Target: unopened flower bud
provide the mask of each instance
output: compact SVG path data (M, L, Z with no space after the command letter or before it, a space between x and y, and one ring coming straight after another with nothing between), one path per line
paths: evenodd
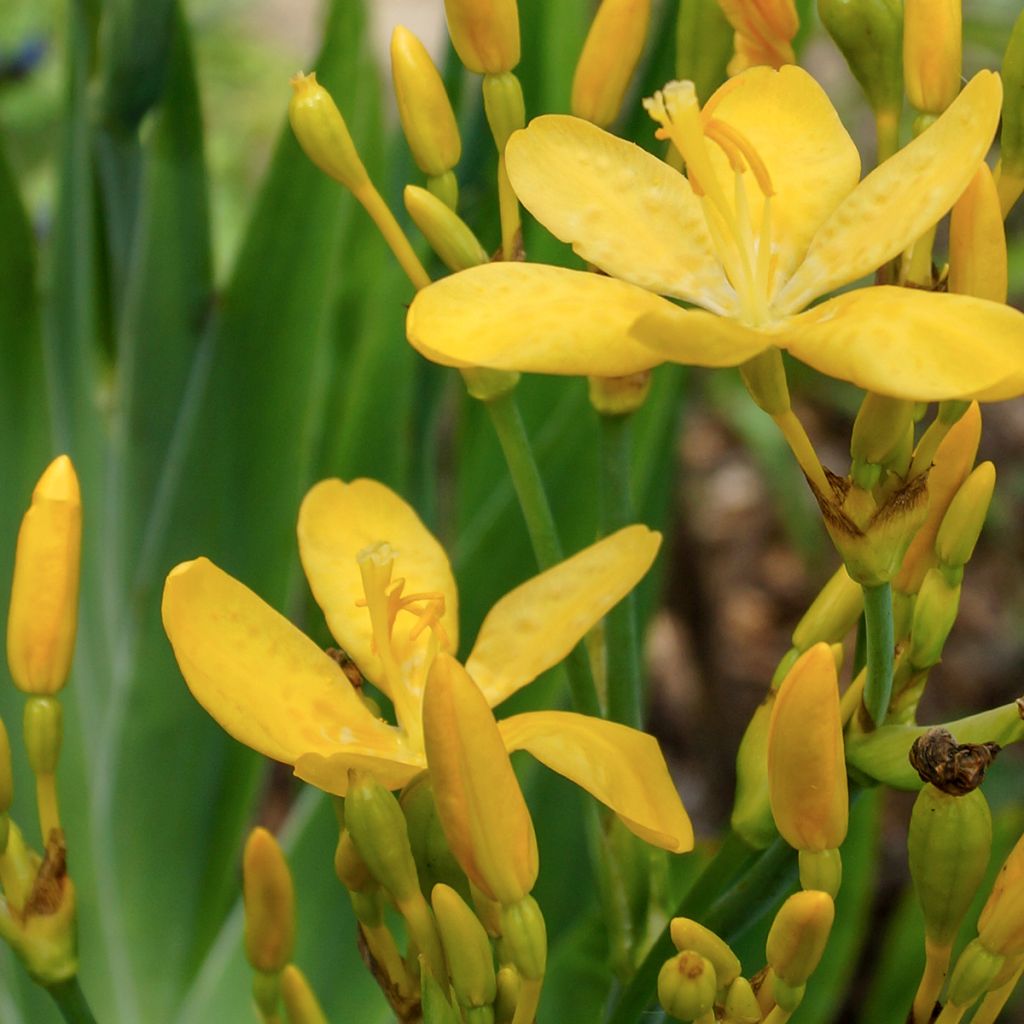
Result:
M1008 286L1006 235L997 186L988 165L982 162L969 185L952 208L949 231L949 260L948 291L1001 303L1006 303Z
M360 191L369 184L369 179L344 120L332 97L317 81L315 73L307 75L300 73L291 78L293 93L289 105L289 117L293 131L307 157L324 172L354 192Z
M433 977L428 970L423 969L421 987L421 1004L423 1019L423 1024L463 1024L460 1012L452 1005L446 992L448 986L443 990L438 982Z
M717 983L720 988L728 986L739 976L741 969L740 961L727 943L712 931L695 921L684 917L676 917L670 923L670 934L677 951L694 950L710 961L715 970Z
M899 446L912 420L914 403L868 392L862 402L853 426L850 451L854 464L863 463L878 465L884 464L893 451Z
M772 814L768 791L767 768L767 742L773 707L778 691L773 688L755 711L748 724L738 749L736 763L736 793L730 821L731 827L743 840L756 849L764 849L775 839L778 833Z
M484 78L483 93L485 112L499 153L503 153L506 144L510 136L525 125L525 105L520 83L515 74L508 72L500 74L489 74Z
M962 71L962 0L904 0L903 62L906 91L911 104L922 114L940 115L959 94Z
M340 832L334 860L335 873L345 888L354 893L363 892L378 885L355 845L348 830L343 828Z
M723 1019L733 1024L759 1024L763 1016L756 996L749 981L742 977L737 977L728 988L724 1004L725 1015Z
M76 637L81 544L82 512L79 485L71 460L63 454L53 461L42 474L32 494L31 505L22 520L17 543L7 630L7 656L12 678L19 689L28 694L51 695L62 689L69 671Z
M806 890L818 890L826 892L835 899L841 886L842 876L842 862L839 849L833 848L818 851L800 850L798 856L799 876L801 887Z
M468 70L481 74L496 74L512 70L520 60L520 38L518 12L516 0L444 0L449 33L454 47L460 59Z
M513 1020L519 1000L521 985L521 979L517 970L512 966L507 964L500 967L496 974L497 988L497 993L494 1006L496 1024L507 1024Z
M717 0L689 0L678 5L675 46L676 55L675 79L694 81L699 102L705 103L726 78L726 67L733 54L733 31Z
M934 568L928 571L922 584L914 606L910 643L910 662L917 669L929 668L941 660L942 649L955 621L959 606L961 588L959 584L950 584L941 570Z
M755 0L718 0L722 10L735 31L734 44L735 55L728 65L728 73L733 76L753 66L766 65L777 69L786 64L796 63L792 43L799 26L799 18L793 0L768 0L762 3Z
M24 736L29 763L35 775L52 775L56 770L63 737L62 718L62 708L58 699L46 697L33 697L26 702L24 712Z
M574 74L571 97L571 113L603 127L608 127L618 116L630 81L643 50L650 18L650 0L603 0L593 20Z
M283 854L276 840L266 829L258 827L249 836L243 856L243 889L245 912L245 945L247 958L256 971L266 974L277 974L286 966L292 956L295 935L294 894L292 879Z
M464 895L469 893L467 880L449 847L438 815L429 773L423 773L403 790L400 797L400 804L407 823L409 839L424 895L430 895L438 883L443 883Z
M974 939L963 951L957 961L951 976L947 996L947 1003L955 1007L969 1006L986 991L997 976L1005 963L1005 957L987 949L979 939Z
M771 926L766 945L766 957L777 978L792 987L802 986L816 969L825 948L834 919L834 902L827 893L813 890L805 890L792 895L784 902Z
M546 966L547 948L546 929L543 916L538 905L532 896L527 895L518 902L501 905L501 931L505 950L522 978L527 981L537 981L544 977Z
M1002 65L1003 103L1000 139L1000 158L998 188L1004 218L1024 190L1024 11L1017 18L1012 29Z
M815 645L798 660L780 687L773 708L768 737L767 766L771 807L779 833L797 850L817 851L838 848L845 838L848 824L848 794L836 669L832 651L826 643Z
M979 939L988 951L1010 957L1016 957L1024 953L1024 836L1010 853L998 876L991 893L979 918Z
M452 984L459 1002L465 1011L493 1004L496 994L496 982L491 945L485 929L470 908L454 889L442 884L434 886L431 900L440 933Z
M404 134L417 165L426 174L434 177L441 176L456 166L461 154L461 142L454 113L442 80L427 50L416 36L400 24L394 30L391 40L392 75L396 100Z
M863 588L851 579L844 566L840 566L816 597L793 631L792 640L794 646L801 653L817 642L833 643L842 640L857 621L863 609Z
M978 466L961 486L952 500L940 526L936 539L936 551L941 562L948 566L960 566L966 564L971 557L986 516L994 490L996 473L993 463L985 462Z
M408 184L403 193L405 205L412 219L443 263L453 271L463 270L488 262L488 255L470 228L452 208L426 189Z
M683 1021L693 1021L709 1012L713 1007L718 986L714 967L710 961L695 951L687 950L668 960L661 968L658 978L658 994L659 1002L669 1015Z
M919 793L912 812L908 836L909 867L917 896L924 917L926 939L939 948L951 945L985 873L991 848L992 828L988 804L979 788L961 796L950 795L927 783Z
M979 929L986 927L991 916L1006 891L1018 887L1024 887L1024 835L1022 835L1008 855L995 879L992 890L979 916L978 923Z
M281 996L286 1010L289 1024L328 1024L327 1019L308 981L302 971L292 963L284 968L281 976L280 985Z

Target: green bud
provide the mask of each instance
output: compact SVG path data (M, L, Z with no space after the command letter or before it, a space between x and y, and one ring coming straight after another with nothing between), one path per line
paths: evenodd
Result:
M484 75L483 92L485 112L499 153L503 153L506 144L512 133L525 126L525 105L520 83L516 75L509 70L501 73Z
M422 972L422 984L421 1003L423 1018L423 1024L461 1024L460 1014L451 1004L445 993L429 971L425 969Z
M932 567L926 574L914 605L910 642L910 662L918 670L937 664L941 659L942 649L955 622L959 607L961 588L959 584L950 585L941 570Z
M678 917L671 920L670 931L672 940L678 951L693 950L710 961L715 971L718 987L727 987L739 976L741 969L740 961L727 943L712 931L697 922L685 917Z
M52 697L30 697L25 704L24 715L24 736L29 762L34 775L51 775L56 771L62 740L62 709L59 699Z
M939 528L936 540L936 551L941 562L949 566L963 566L970 560L991 501L995 483L995 469L993 463L985 462L977 466L961 486L952 500Z
M369 869L359 853L347 829L341 829L334 859L335 872L342 884L351 892L362 892L376 887L376 883Z
M380 927L383 922L383 910L380 889L375 884L372 889L360 892L350 890L350 899L354 912L359 923L368 928Z
M991 817L986 799L979 789L962 796L954 796L941 791L931 784L925 784L919 793L912 812L908 836L909 865L916 893L924 915L926 938L939 947L951 944L985 873L991 849L992 831Z
M736 763L736 793L730 821L732 829L747 843L756 849L764 849L777 837L778 833L770 806L767 771L767 746L769 729L777 691L772 689L753 714L739 746Z
M793 646L801 653L818 642L834 643L842 640L857 621L863 609L863 588L850 578L845 566L840 566L816 597L794 630L792 636Z
M442 174L427 177L427 190L452 210L457 210L459 192L458 181L453 171L447 171Z
M772 995L779 1008L786 1013L787 1017L796 1011L803 999L806 987L804 984L792 985L777 977L772 978Z
M900 446L912 421L914 403L868 392L862 402L853 426L850 451L852 459L857 462L883 466L893 451Z
M1004 965L1005 957L991 952L985 948L979 939L974 939L963 951L958 959L951 976L947 996L948 1003L957 1007L968 1006L986 992Z
M412 219L442 261L452 271L463 270L488 262L487 254L469 227L454 210L426 189L408 184L403 193L405 205Z
M717 0L680 0L676 29L676 57L675 78L693 81L699 102L703 105L727 77L726 67L733 54L733 30Z
M1000 159L998 187L1004 217L1019 197L1024 186L1024 12L1014 22L1002 65L1003 101L1000 141Z
M243 857L243 890L245 914L245 945L247 958L255 971L276 976L291 959L295 936L294 893L291 875L281 849L272 835L266 829L257 827L251 833L246 844Z
M724 1005L725 1015L723 1019L733 1024L758 1024L762 1019L761 1009L756 996L749 981L742 977L737 977L727 989Z
M855 77L864 91L875 114L889 114L897 118L902 108L903 91L902 76L902 28L903 16L901 0L818 0L818 11L822 22L842 53Z
M407 786L401 793L400 802L407 824L410 843L424 894L429 897L437 883L443 883L459 892L464 898L469 895L468 882L449 847L437 811L433 789L428 774L424 773Z
M800 850L798 856L800 885L805 890L818 890L826 892L835 900L842 882L842 864L840 851L834 848L817 851Z
M293 964L289 964L281 974L280 989L289 1024L328 1024L327 1019L307 979L300 969Z
M546 967L547 943L544 919L539 907L532 896L527 895L517 903L501 906L501 923L502 935L510 961L517 969L525 981L538 981L543 978Z
M431 899L449 969L450 978L460 1004L465 1010L492 1005L496 995L496 981L491 946L486 931L471 909L454 889L441 883L434 887Z
M521 985L521 979L517 970L512 965L502 965L496 974L497 992L494 1007L497 1024L508 1024L513 1020L519 1000Z
M791 987L801 987L815 970L825 949L834 918L834 904L831 896L822 891L805 890L789 897L780 908L770 929L766 944L766 959L778 978Z
M712 1010L718 986L714 968L710 961L695 951L687 950L667 961L661 968L658 978L658 1000L668 1014L682 1021L693 1021Z

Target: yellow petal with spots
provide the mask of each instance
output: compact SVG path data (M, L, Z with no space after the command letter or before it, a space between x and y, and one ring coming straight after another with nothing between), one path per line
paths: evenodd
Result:
M625 376L651 368L662 360L629 336L630 325L639 317L670 303L640 288L612 278L539 264L491 263L452 275L419 292L410 307L406 324L409 342L429 359L450 366L483 366L489 368L568 375Z
M823 89L805 70L792 64L776 69L755 66L726 82L706 104L713 117L739 132L763 161L775 193L770 202L772 253L777 262L773 278L776 287L788 279L803 258L816 231L856 185L860 176L860 154ZM754 230L759 230L765 200L751 173L743 174ZM724 154L710 141L707 148L726 195L733 196L733 173Z
M632 336L659 354L663 360L685 364L718 367L739 365L778 342L772 333L751 328L737 321L692 309L684 309L664 301L654 310L637 319L631 330Z
M305 753L295 761L294 772L297 777L328 793L344 797L348 789L348 772L353 769L370 774L382 785L391 790L402 788L425 768L425 758L410 751L396 752L395 757L385 757L353 748L331 754Z
M660 544L661 535L640 525L623 528L512 590L495 604L483 622L465 667L492 707L565 658L584 634L637 584L652 564Z
M699 199L681 174L651 154L577 117L547 115L534 119L527 128L514 134L506 147L506 165L514 190L528 210L558 238L567 243L583 258L609 274L654 292L671 295L721 312L732 308L736 300L715 254Z
M356 604L364 597L358 554L374 544L385 542L394 549L393 579L405 579L405 595L434 591L444 596L445 610L440 622L453 650L458 648L458 611L456 587L446 552L407 503L388 487L371 479L359 479L349 483L330 478L315 485L305 497L300 508L297 533L301 560L315 598L325 615L332 634L370 680L386 686L382 678L380 660L373 648L369 610ZM409 675L416 678L420 659L426 657L430 631L421 632L419 641L410 644L407 638L418 622L412 614L400 612L395 622L396 649L418 660Z
M779 337L794 356L824 373L882 395L918 401L929 401L970 397L1024 371L1024 314L1007 306L972 297L893 287L871 287L844 293L790 320Z
M876 270L882 264L900 254L947 213L966 188L992 142L1001 107L1002 89L999 76L984 70L976 74L953 103L930 128L867 176L835 210L813 239L803 263L775 299L775 308L780 314L799 311L813 299Z
M253 592L203 557L177 566L166 578L162 606L163 623L183 676L196 699L224 729L238 741L276 760L291 763L308 750L327 754L354 743L388 758L400 748L395 730L370 714L337 664L300 631Z
M692 826L673 783L657 741L649 735L623 725L570 712L535 712L513 716L498 723L508 750L526 750L547 766L586 790L616 813L630 830L647 842L673 852L685 852L693 849L694 839Z

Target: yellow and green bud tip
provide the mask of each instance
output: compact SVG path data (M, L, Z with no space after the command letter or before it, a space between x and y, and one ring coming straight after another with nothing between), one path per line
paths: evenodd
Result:
M907 95L912 105L921 113L937 116L949 106L959 93L962 70L962 0L904 0L903 48L904 74Z
M520 62L520 37L517 0L444 0L449 33L454 47L460 59L467 69L478 74L498 74L510 71Z

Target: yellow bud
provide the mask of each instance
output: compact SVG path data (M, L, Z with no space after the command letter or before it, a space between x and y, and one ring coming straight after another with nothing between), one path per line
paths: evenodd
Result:
M801 653L817 642L835 643L842 640L857 621L863 609L863 591L861 586L851 579L844 566L840 566L816 597L794 630L792 636L793 645Z
M978 923L979 930L986 927L997 905L1002 899L1005 892L1009 889L1024 887L1024 835L1022 835L1004 862L994 882L992 890L979 916Z
M454 113L442 80L426 49L417 37L403 26L396 26L391 39L392 75L396 100L404 134L417 165L427 175L438 177L455 167L461 155L461 143Z
M470 228L453 209L429 191L417 186L410 185L405 188L403 196L406 208L414 222L442 261L452 271L464 270L488 262L488 255Z
M695 951L686 950L664 963L658 975L658 1000L668 1014L684 1021L692 1021L707 1014L713 1007L718 986L714 968L710 961Z
M748 724L738 749L736 764L736 792L730 822L733 829L746 843L757 849L765 849L778 835L772 813L768 794L767 773L767 741L773 707L778 691L772 688L764 700L756 709Z
M1022 837L1004 864L979 919L979 939L988 951L1009 957L1016 957L1024 952L1024 848L1024 837Z
M756 996L749 981L742 977L737 977L728 988L724 1004L725 1015L722 1019L733 1024L759 1024L762 1020L762 1013Z
M519 1000L521 988L521 980L518 972L512 965L504 965L499 968L496 976L497 984L497 993L495 1001L495 1017L497 1024L506 1024L513 1020Z
M332 97L317 81L315 73L307 75L299 73L291 78L293 94L289 104L289 118L294 134L309 159L324 172L354 192L358 191L369 185L368 175L361 161L345 122Z
M501 906L501 927L503 947L522 979L528 982L542 980L546 967L547 945L545 921L539 907L532 896L527 895L517 902Z
M844 840L848 824L848 796L837 678L834 658L828 644L818 643L801 656L779 688L772 712L768 738L767 767L771 808L780 833L790 845L799 850L815 851L838 848Z
M1002 303L1006 302L1008 285L1006 237L998 190L993 176L986 163L982 162L970 184L953 207L950 223L948 291Z
M999 974L1005 963L1005 957L986 948L979 938L972 941L963 951L958 959L951 976L947 996L948 1003L958 1007L968 1006L988 990L991 983Z
M520 38L518 13L516 0L444 0L449 33L454 47L459 57L468 70L481 74L494 74L512 70L518 64L520 57Z
M679 951L694 950L710 961L715 970L718 987L727 987L739 976L741 969L740 961L727 943L712 931L695 921L684 917L678 917L671 920L670 933L673 943Z
M735 55L728 65L728 73L733 76L750 67L764 65L778 68L785 64L795 63L792 41L799 26L799 20L793 0L717 0L723 12L735 31L734 42Z
M651 371L642 371L628 376L616 377L598 377L592 376L588 378L588 397L593 408L603 416L620 416L634 412L643 406L649 393L651 384Z
M247 958L255 971L265 974L275 974L281 971L290 960L293 951L295 931L293 883L285 858L276 840L266 829L257 827L250 833L243 855L243 887L245 918L245 945Z
M950 584L942 572L934 568L929 570L925 577L914 605L910 644L910 660L915 669L929 668L941 660L942 649L955 621L959 606L960 584Z
M328 1024L327 1019L303 972L293 964L288 964L281 975L280 990L286 1011L289 1024Z
M496 982L491 945L484 927L469 907L454 889L443 884L434 886L431 899L448 965L450 978L460 1005L466 1010L493 1004L496 994Z
M335 872L340 881L350 892L363 892L376 887L376 883L370 871L355 845L348 830L343 828L340 832L334 860Z
M603 127L609 126L618 116L630 81L643 50L650 18L650 0L602 0L588 34L574 74L571 98L571 113Z
M18 536L7 630L7 655L12 678L19 689L28 694L53 695L63 687L69 671L76 635L81 546L82 512L79 486L73 465L65 454L52 461L34 488L30 507L23 518Z
M423 721L425 748L439 816L450 848L471 881L489 897L503 904L516 904L532 890L538 871L538 853L532 821L493 715L483 695L461 665L447 654L439 653L433 662L424 692Z
M911 104L921 113L939 115L949 106L959 93L962 70L962 0L904 0L903 62L906 92Z
M936 540L936 552L941 562L948 566L962 566L969 561L985 520L994 489L996 476L994 465L989 461L978 466L961 486L952 500L939 528Z
M815 970L824 951L834 919L834 902L827 893L814 890L805 890L792 895L784 902L771 926L766 945L766 958L778 978L788 985L794 987L802 986Z

